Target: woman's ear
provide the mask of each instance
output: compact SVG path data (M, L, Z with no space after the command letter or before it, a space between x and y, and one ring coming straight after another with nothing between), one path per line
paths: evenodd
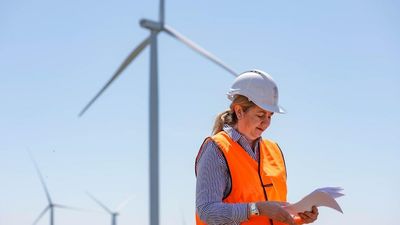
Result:
M234 105L234 111L238 119L241 119L243 116L243 110L241 106L239 105Z

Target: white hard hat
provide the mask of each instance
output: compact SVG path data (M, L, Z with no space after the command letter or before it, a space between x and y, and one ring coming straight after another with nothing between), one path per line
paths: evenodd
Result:
M235 95L242 95L246 97L251 101L261 108L268 111L278 113L285 113L284 109L278 105L278 89L276 84L270 75L260 70L253 70L242 73L238 76L234 81L229 92L228 91L227 95L230 100L234 99Z

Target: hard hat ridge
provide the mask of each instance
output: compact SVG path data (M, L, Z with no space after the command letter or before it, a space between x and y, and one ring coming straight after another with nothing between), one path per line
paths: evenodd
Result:
M257 105L265 110L272 112L281 113L285 113L284 109L278 105L278 101L279 95L277 86L275 82L269 74L260 70L251 70L243 73L238 76L234 81L231 87L229 92L227 93L228 99L233 100L235 97L235 95L242 95L246 97Z

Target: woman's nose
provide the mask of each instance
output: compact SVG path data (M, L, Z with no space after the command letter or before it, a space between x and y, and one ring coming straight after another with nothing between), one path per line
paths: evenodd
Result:
M266 118L262 120L262 122L263 128L267 128L269 126L271 118L267 117Z

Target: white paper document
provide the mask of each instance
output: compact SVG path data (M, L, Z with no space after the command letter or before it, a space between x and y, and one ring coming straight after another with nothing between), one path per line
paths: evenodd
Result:
M344 195L344 194L340 192L344 190L343 189L339 187L324 187L326 188L321 188L317 189L306 196L298 202L284 207L289 213L293 215L297 215L297 213L307 211L311 211L313 205L314 206L324 206L329 207L343 213L343 212L339 205L336 201L335 199Z

